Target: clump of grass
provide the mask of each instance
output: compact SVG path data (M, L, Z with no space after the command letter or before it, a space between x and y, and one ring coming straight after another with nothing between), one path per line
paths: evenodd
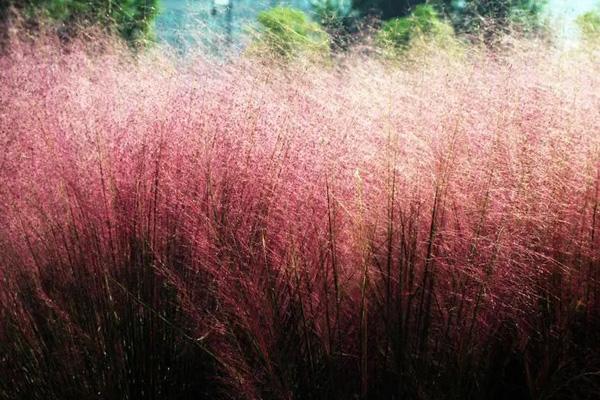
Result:
M328 34L315 22L310 20L309 16L301 10L289 7L279 6L262 12L257 16L258 27L251 44L247 52L263 59L273 60L286 62L302 60L308 58L316 60L325 60L329 54L330 39Z
M52 45L13 43L11 53L0 56L0 219L0 398L419 398L592 398L599 393L600 303L600 152L597 67L587 56L563 60L548 50L533 52L524 47L500 58L473 52L470 59L437 58L412 69L352 57L333 69L307 65L305 70L252 65L241 57L218 67L201 58L182 67L157 56L132 60L116 51L93 56L75 42L59 50Z

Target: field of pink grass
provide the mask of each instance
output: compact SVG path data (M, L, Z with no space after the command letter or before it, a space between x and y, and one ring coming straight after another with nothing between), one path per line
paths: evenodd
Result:
M567 57L526 43L499 56L471 49L463 59L433 55L409 67L351 56L333 66L273 67L240 57L224 63L198 57L178 64L155 52L135 58L106 47L98 54L77 43L67 45L15 43L0 61L0 399L598 399L600 395L600 65L594 55L573 53Z

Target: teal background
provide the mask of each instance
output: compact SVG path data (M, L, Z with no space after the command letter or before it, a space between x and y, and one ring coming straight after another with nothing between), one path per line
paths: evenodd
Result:
M289 5L309 11L311 6L308 0L290 0L286 1L270 0L230 0L232 7L230 17L227 13L226 7L215 5L220 0L160 0L160 10L156 22L156 33L159 40L180 49L188 48L192 46L201 45L217 48L230 42L234 46L242 46L245 33L251 30L255 22L257 14L261 11L279 5ZM228 18L232 19L230 24Z

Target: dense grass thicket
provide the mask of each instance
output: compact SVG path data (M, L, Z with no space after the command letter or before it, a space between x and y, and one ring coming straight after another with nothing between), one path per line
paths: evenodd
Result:
M600 389L600 67L593 55L560 53L520 42L503 55L473 50L460 59L431 54L416 66L392 65L351 55L334 66L276 67L239 58L220 64L199 57L176 65L155 52L131 58L105 43L101 56L75 41L63 46L39 40L36 45L15 41L0 63L0 399L598 399Z

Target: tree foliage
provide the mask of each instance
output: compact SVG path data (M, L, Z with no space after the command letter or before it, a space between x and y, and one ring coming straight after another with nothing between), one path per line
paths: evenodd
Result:
M353 4L354 8L362 13L373 13L378 14L383 20L409 15L412 8L421 3L427 2L423 0L353 0Z
M352 0L310 0L312 10L318 22L330 36L330 43L333 50L346 49L356 38L356 34L359 30L360 13L352 6Z
M452 17L456 29L462 32L473 33L482 33L488 36L506 32L510 29L515 29L524 33L529 33L539 31L543 28L544 23L542 12L546 4L547 0L469 0L460 2L452 0L442 0L442 4Z
M158 10L158 0L0 0L0 12L6 13L9 8L13 8L32 21L41 16L59 22L71 31L81 26L98 25L118 34L132 44L139 44L152 36L152 24Z

